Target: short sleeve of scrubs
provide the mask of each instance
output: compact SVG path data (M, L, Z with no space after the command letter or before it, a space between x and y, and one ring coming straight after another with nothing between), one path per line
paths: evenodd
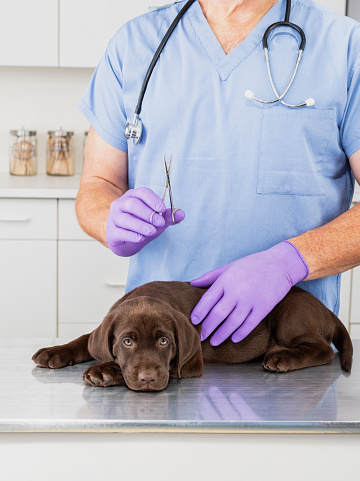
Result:
M83 95L79 104L79 108L102 139L111 145L121 150L128 151L127 142L124 135L126 124L126 115L123 100L123 83L121 53L124 49L125 45L125 40L120 29L109 43L105 53L96 69L86 90Z
M359 63L355 64L352 75L351 74L349 79L350 81L348 88L348 99L341 126L342 142L343 148L348 158L358 150L360 149L360 57L359 59Z

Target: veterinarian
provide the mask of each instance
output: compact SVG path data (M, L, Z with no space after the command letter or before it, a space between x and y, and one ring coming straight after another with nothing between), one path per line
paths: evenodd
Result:
M191 281L195 286L210 287L192 313L193 324L202 323L202 339L211 336L211 343L216 346L230 336L234 343L242 340L297 282L337 314L339 308L340 273L360 264L360 204L350 209L355 180L360 181L360 28L357 22L332 12L310 0L292 1L289 21L299 26L306 34L306 46L291 86L282 98L292 75L302 39L297 29L281 26L272 30L267 39L271 70L270 75L264 58L263 37L268 26L285 19L287 0L199 0L192 3L171 34L152 72L141 106L141 139L125 139L124 130L138 127L135 109L147 70L160 43L174 19L187 2L183 0L136 18L120 28L111 40L80 103L80 108L91 124L87 144L85 164L76 204L78 220L84 230L119 256L131 256L127 290L153 280ZM162 199L165 183L163 156L172 160L170 175L174 205L177 209L173 223L168 198Z

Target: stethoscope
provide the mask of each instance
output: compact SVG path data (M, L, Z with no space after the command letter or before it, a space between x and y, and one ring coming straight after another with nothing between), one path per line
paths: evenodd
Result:
M269 79L276 98L272 100L263 100L255 96L251 90L245 91L245 96L249 99L265 104L272 104L279 102L285 106L291 108L296 108L312 106L315 104L315 100L310 98L299 104L288 104L283 99L293 83L299 66L306 43L306 39L304 31L297 25L290 22L291 0L287 0L285 18L285 20L277 22L269 26L266 30L263 37L263 46ZM272 30L281 26L285 26L294 29L300 34L301 40L295 66L289 82L283 92L279 94L275 86L271 72L269 55L268 50L268 37ZM126 125L125 134L126 139L133 138L135 146L140 141L142 133L142 122L139 116L141 111L142 104L146 89L156 63L164 47L175 28L188 9L196 0L189 0L179 12L169 28L157 49L149 67L142 85L135 111L133 122Z

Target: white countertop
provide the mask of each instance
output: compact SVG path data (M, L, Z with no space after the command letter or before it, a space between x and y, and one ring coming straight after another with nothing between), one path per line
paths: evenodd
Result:
M72 176L52 176L45 174L39 174L32 176L16 176L5 173L0 173L0 198L52 198L75 199L80 185L80 174Z

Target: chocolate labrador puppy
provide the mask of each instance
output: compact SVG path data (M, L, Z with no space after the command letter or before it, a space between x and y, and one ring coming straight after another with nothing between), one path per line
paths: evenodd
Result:
M165 389L170 378L185 378L201 376L204 364L242 363L263 356L263 367L269 371L282 372L330 363L334 357L334 352L330 345L332 341L338 350L342 369L350 373L353 352L352 343L347 331L341 321L317 299L300 288L293 287L283 300L277 305L245 339L238 343L233 343L230 338L217 347L210 346L209 338L201 343L200 339L201 325L195 326L190 322L190 314L206 290L196 287L184 282L151 282L131 291L113 305L100 326L93 331L67 344L38 350L32 358L38 366L56 369L95 359L102 363L90 366L83 375L84 381L93 386L125 385L134 391L157 391Z

